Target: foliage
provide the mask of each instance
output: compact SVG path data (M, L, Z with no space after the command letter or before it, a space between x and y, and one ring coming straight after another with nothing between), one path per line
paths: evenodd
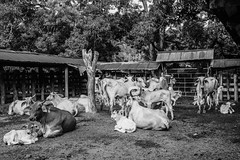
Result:
M20 1L13 0L9 1L0 1L0 48L6 49L31 51L50 54L55 54L70 57L81 57L81 49L90 49L99 51L99 61L126 61L131 60L135 61L144 60L155 60L157 52L163 50L198 49L215 48L218 57L228 57L234 54L240 55L238 48L223 26L214 15L211 15L204 0L199 0L195 1L189 0L142 0L135 4L132 0L110 0L106 1L88 0L34 0L30 1L26 0Z

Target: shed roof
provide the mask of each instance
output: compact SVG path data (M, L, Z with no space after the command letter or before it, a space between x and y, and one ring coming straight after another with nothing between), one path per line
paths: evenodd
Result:
M164 51L158 52L158 53L157 57L156 62L179 62L188 61L205 60L212 60L214 57L214 50L212 49L198 49L196 50L186 50L168 51Z
M160 64L161 63L153 62L107 62L105 63L99 62L97 66L98 69L103 70L157 70L159 68Z
M212 68L227 68L236 67L240 67L240 59L216 59L212 60L211 64Z
M42 54L33 52L14 51L9 50L0 50L0 62L2 63L6 63L10 65L19 65L19 63L29 64L33 65L34 63L35 65L40 64L59 65L67 64L80 65L80 66L84 65L84 63L82 59L72 58L65 58L57 56L51 55Z

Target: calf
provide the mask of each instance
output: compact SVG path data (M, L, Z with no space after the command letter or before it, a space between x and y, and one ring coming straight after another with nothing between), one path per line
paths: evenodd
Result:
M112 118L116 121L117 125L116 123L114 130L116 130L123 133L131 133L135 131L136 129L136 123L124 116L119 113L116 112L118 111L113 111L112 116L111 114L111 118Z
M40 127L39 129L38 126L32 123L31 123L28 125L22 126L26 129L16 130L12 130L4 135L3 140L3 142L7 145L24 144L30 144L34 143L39 140L38 139L37 137L41 135Z
M55 137L67 132L72 131L75 129L76 125L76 120L73 116L72 114L67 111L63 110L61 110L53 106L53 104L49 103L48 105L44 105L44 102L41 102L39 101L35 103L30 107L30 115L29 119L32 121L36 121L40 122L43 128L43 137L48 138Z
M130 97L130 99L127 103L127 106L132 108L131 109L129 115L129 119L133 120L138 128L146 129L159 130L164 130L169 129L169 120L163 110L146 108L140 105L139 105L138 101L132 99L134 98Z
M24 111L24 109L28 107L29 106L34 103L33 97L34 98L35 96L35 95L31 97L27 97L23 100L16 100L9 105L8 115L10 115L17 114L22 115L26 114L29 115L29 113Z
M224 105L223 103L220 108L220 112L223 114L229 114L227 113L233 114L231 113L235 112L233 108L231 107L231 103L232 102L228 102ZM234 104L232 104L232 105L236 105Z

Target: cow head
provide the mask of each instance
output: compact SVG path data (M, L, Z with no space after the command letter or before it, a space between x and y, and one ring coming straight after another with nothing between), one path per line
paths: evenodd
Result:
M143 79L144 78L138 77L137 78L137 82L140 88L141 87L146 87L146 85Z
M199 76L195 82L195 86L199 86L202 90L204 87L204 83L206 82L205 77L201 76L200 78Z
M32 134L33 135L36 137L42 136L43 133L42 130L43 129L41 124L36 122L31 122L27 124L22 126L22 129L26 130L28 134Z
M61 94L56 93L58 92L50 92L49 96L45 99L48 101L51 101L55 99L57 97L63 98L64 96Z
M29 120L32 121L36 121L40 120L43 115L43 112L47 112L46 106L44 106L45 101L42 102L38 101L36 102L32 105L29 107L29 111L30 115Z
M122 115L115 110L114 110L112 114L111 115L111 119L112 117L115 121L119 121L122 116Z

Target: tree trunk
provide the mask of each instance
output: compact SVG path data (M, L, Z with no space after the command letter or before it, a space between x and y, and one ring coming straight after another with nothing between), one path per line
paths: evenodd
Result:
M95 51L93 56L93 54L91 50L88 51L88 53L85 49L83 50L82 51L82 55L84 63L86 67L86 71L88 76L88 82L87 86L88 92L88 96L90 100L91 104L90 107L87 112L96 113L97 111L97 109L95 103L95 76L96 66L99 54L99 53Z

